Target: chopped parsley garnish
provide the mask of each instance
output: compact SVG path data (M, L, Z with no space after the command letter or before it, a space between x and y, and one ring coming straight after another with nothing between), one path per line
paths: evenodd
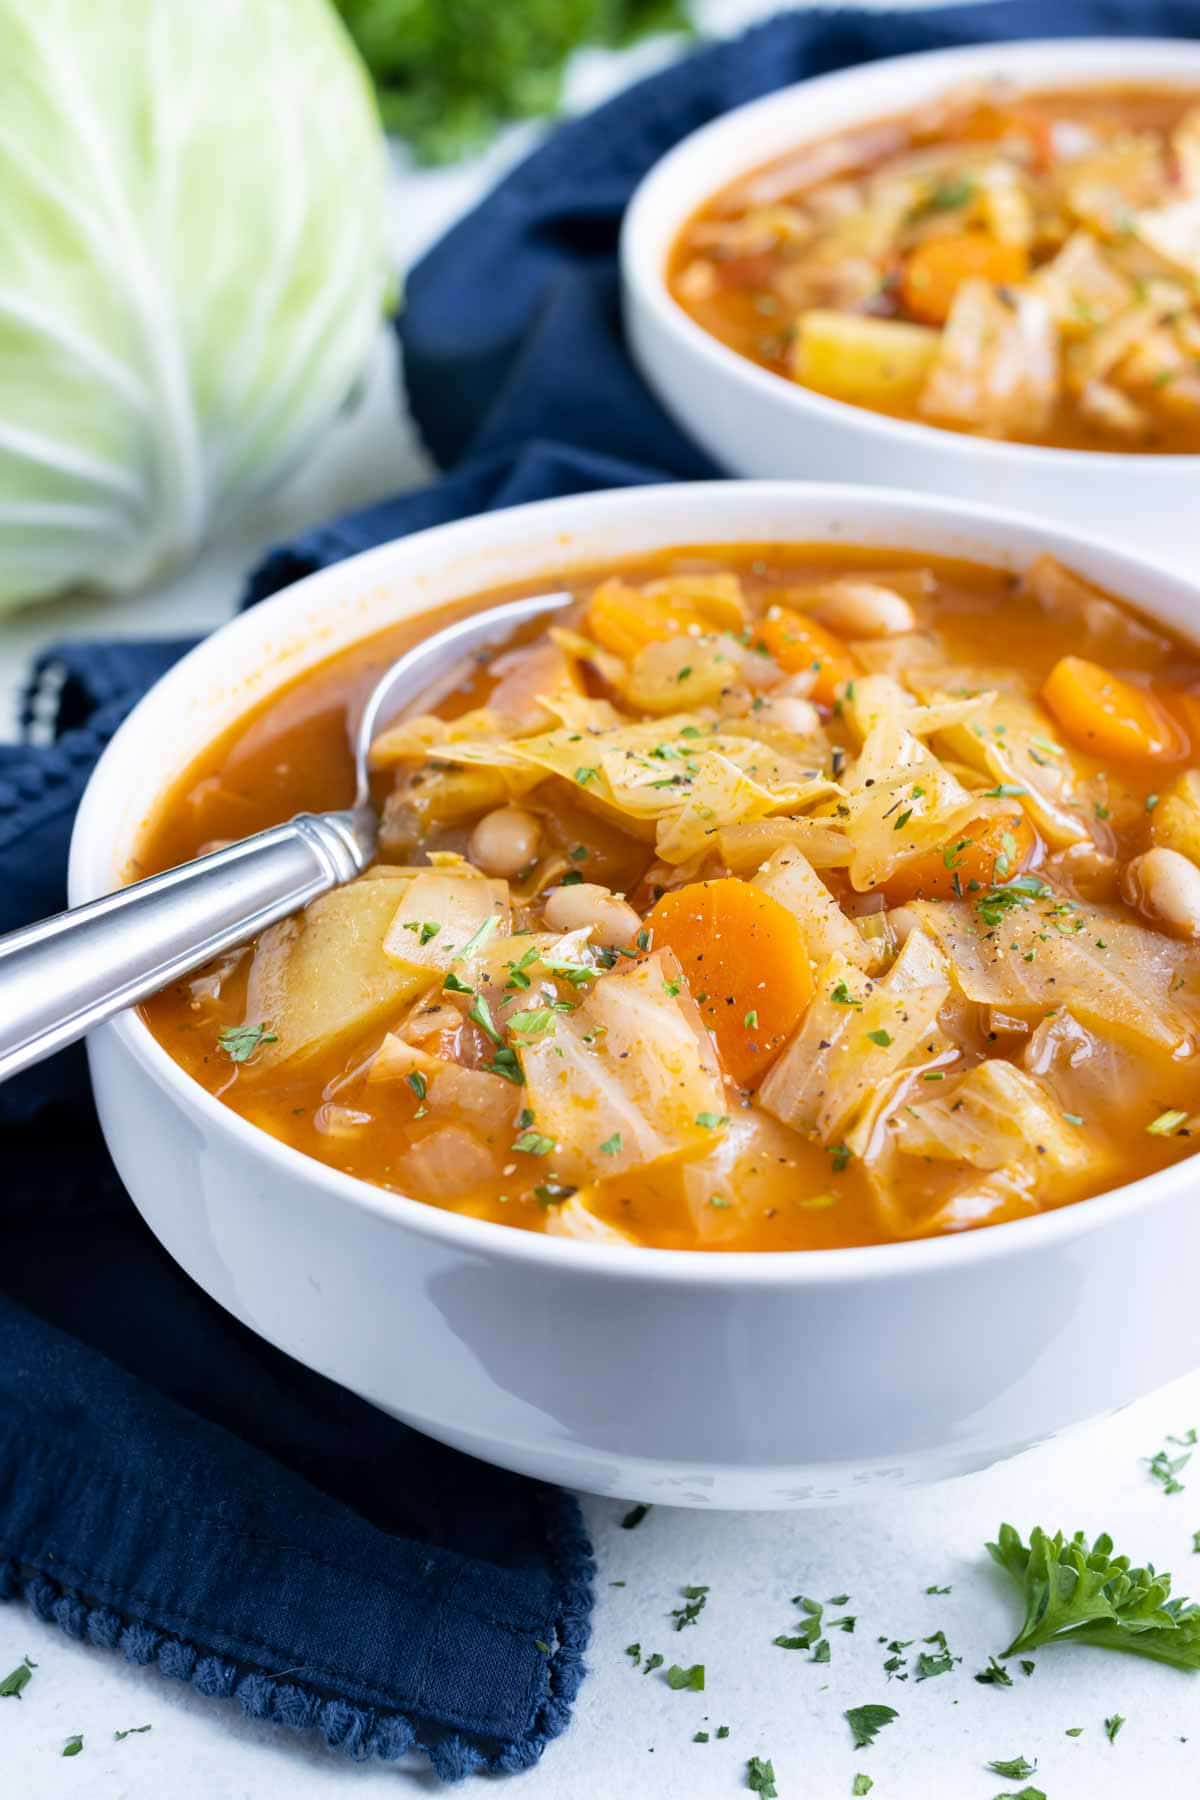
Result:
M970 204L976 192L974 181L964 177L944 177L939 179L925 200L923 208L934 211L958 210Z
M778 1800L778 1790L776 1786L775 1772L771 1761L752 1756L747 1762L747 1786L750 1791L760 1796L762 1800Z
M493 913L486 918L456 953L454 960L459 961L473 954L485 945L498 928L500 923L499 916ZM448 978L444 985L449 985Z
M525 1078L514 1050L508 1046L501 1046L496 1050L492 1061L483 1065L485 1072L493 1073L518 1086L525 1086Z
M560 1204L569 1199L578 1191L576 1186L550 1178L534 1187L534 1193L540 1204L547 1207Z
M420 945L424 946L439 934L442 928L440 922L426 921L405 921L402 928L418 935Z
M994 1559L1010 1574L1023 1593L1025 1612L1021 1627L1004 1656L1066 1641L1142 1655L1184 1670L1200 1670L1200 1606L1170 1597L1171 1578L1148 1567L1130 1567L1128 1557L1113 1558L1111 1538L1101 1534L1090 1546L1082 1532L1067 1540L1061 1532L1051 1537L1035 1526L1027 1548L1011 1525L1001 1525L998 1542L987 1546Z
M852 1152L845 1143L828 1147L833 1173L840 1173L844 1172L852 1158Z
M513 1151L538 1157L547 1155L555 1148L553 1139L533 1129L529 1129L522 1132L512 1144Z
M650 1503L639 1503L627 1512L621 1520L621 1528L628 1530L634 1529L642 1523L650 1510Z
M1022 1755L1009 1759L994 1759L988 1762L986 1766L992 1772L1006 1778L1023 1779L1037 1772L1037 1761L1031 1763Z
M512 1013L507 1020L509 1031L522 1043L535 1042L553 1031L555 1024L555 1008L545 1007Z
M1146 1128L1148 1135L1167 1136L1174 1134L1187 1120L1188 1114L1182 1110L1172 1109L1160 1113Z
M443 982L443 991L468 995L472 995L475 991L463 981L451 970L446 975Z
M867 1704L845 1710L844 1716L851 1727L855 1748L867 1748L873 1745L878 1731L895 1720L899 1715L895 1709L882 1704Z
M984 797L995 798L1023 797L1028 795L1028 789L1024 786L1008 783L1001 783L992 789L984 791Z
M420 1104L425 1102L427 1095L427 1084L425 1075L419 1071L412 1071L406 1076L406 1081Z
M950 1672L955 1664L961 1660L950 1652L944 1632L938 1631L922 1641L927 1644L933 1644L936 1649L932 1652L922 1651L918 1654L916 1679L918 1682Z
M622 1148L622 1136L619 1131L614 1133L599 1146L600 1153L609 1156L618 1154Z
M61 1753L62 1757L74 1757L82 1752L84 1745L83 1733L76 1733L66 1739Z
M757 1029L759 1021L759 1016L756 1009L752 1009L745 1014L743 1022L744 1028L748 1030L752 1030Z
M595 767L581 766L575 770L575 779L578 784L584 786L598 778L598 771Z
M702 1692L705 1686L705 1665L696 1664L686 1668L673 1664L667 1671L666 1677L667 1685L674 1691L686 1691Z
M20 1664L0 1681L0 1697L12 1697L20 1699L24 1689L28 1684L37 1665L26 1655Z
M1182 1438L1169 1437L1168 1442L1180 1447L1183 1451L1182 1455L1172 1456L1166 1447L1160 1449L1153 1457L1146 1460L1151 1479L1160 1483L1165 1494L1172 1495L1183 1491L1185 1485L1177 1478L1191 1460L1192 1450L1197 1441L1194 1428Z
M218 1033L218 1046L235 1064L243 1064L249 1061L261 1044L278 1042L276 1034L267 1030L263 1024L225 1027Z
M851 994L845 980L838 981L830 991L830 999L835 1004L851 1007L858 1007L862 1006L862 1001Z
M1105 1734L1110 1744L1114 1743L1116 1738L1126 1721L1122 1715L1115 1714L1105 1718L1104 1723Z
M492 1016L489 1003L485 997L477 994L467 1014L468 1018L479 1026L496 1046L503 1044L503 1037Z
M913 815L913 808L907 808L899 814L894 823L893 828L894 831L899 831L910 821Z
M889 1047L893 1040L887 1030L881 1028L867 1033L868 1038L879 1047Z
M697 1126L709 1130L718 1130L727 1127L730 1123L730 1115L719 1115L706 1111L697 1115L695 1122Z
M519 960L505 965L509 972L509 979L505 991L529 990L532 980L526 972L530 965L538 960L538 951L534 948L529 948Z
M588 848L581 843L572 847L569 852L570 860L580 862L586 860L589 854Z
M986 926L993 927L1000 925L1008 912L1020 907L1031 906L1036 899L1048 897L1052 891L1046 884L1034 876L1023 875L993 886L975 903Z
M694 1625L705 1607L710 1589L707 1585L686 1586L682 1591L686 1605L671 1610L670 1616L675 1623L675 1628L678 1632L690 1625Z

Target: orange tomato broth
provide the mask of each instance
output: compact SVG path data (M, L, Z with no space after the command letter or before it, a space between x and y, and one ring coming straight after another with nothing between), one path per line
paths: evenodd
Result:
M142 1013L168 1054L224 1104L303 1153L365 1181L468 1214L534 1231L562 1229L564 1193L609 1230L642 1245L743 1251L822 1248L882 1242L1015 1217L1078 1199L1177 1161L1191 1146L1179 1123L1200 1105L1200 1060L1138 1045L1122 1078L1122 1106L1101 1112L1083 1077L1059 1060L1044 1085L1054 1107L1080 1120L1097 1158L1081 1171L1039 1174L1017 1201L1009 1194L977 1217L953 1214L953 1194L981 1177L970 1166L906 1154L885 1198L864 1157L847 1152L843 1127L829 1141L766 1117L753 1092L812 1006L825 999L805 920L757 894L754 863L732 870L714 845L682 881L655 859L655 846L602 817L587 786L551 776L527 798L541 825L541 862L576 870L628 897L650 933L586 989L562 989L561 1009L660 955L661 970L702 1033L714 1032L723 1090L711 1138L643 1167L585 1182L558 1179L555 1152L512 1148L538 1127L523 1111L528 1090L512 1086L512 1119L478 1125L494 1174L461 1194L445 1182L413 1188L413 1151L437 1123L410 1080L369 1080L382 1040L429 1004L459 1009L452 1054L477 1072L494 1052L454 992L377 1007L368 1025L293 1057L268 1018L247 1016L260 942L166 989ZM803 615L815 595L854 578L908 594L917 626L907 642L930 644L965 676L980 669L1034 698L1061 663L1086 648L1174 722L1171 756L1099 760L1067 732L1072 716L1045 711L1041 740L1072 761L1096 851L1120 863L1151 845L1158 797L1200 758L1200 659L1052 566L1040 590L1000 569L900 551L772 544L684 548L614 570L550 571L546 581L477 597L479 605L565 583L581 600L574 626L587 634L589 594L614 575L630 587L717 572L735 575L749 623L741 639L766 651L756 626L780 602ZM144 833L130 878L163 869L294 814L346 805L353 789L346 728L381 669L439 621L432 615L380 632L278 691L230 728L173 783ZM825 867L821 880L848 917L921 902L975 907L988 882L1050 872L1064 907L1077 902L1021 797L1009 797L953 842L909 858L877 892L854 893L844 868ZM946 1090L984 1057L1017 1065L1049 1008L987 1008L952 991L939 1017L950 1048L925 1040ZM420 864L428 851L463 852L478 815L439 818L411 768L378 772L375 795L386 812L379 866ZM878 646L823 631L851 671L850 682L816 705L832 768L852 766L857 741L849 723L854 691L882 656ZM731 1184L720 1160L729 1118L763 1127ZM484 665L436 710L449 720L487 701L495 680ZM1115 875L1101 880L1101 902L1112 921L1147 926L1121 899ZM245 1025L263 1037L240 1062L219 1041ZM855 1006L885 979L894 941L877 969L853 981ZM592 698L613 693L604 672L584 663L578 680ZM536 925L545 894L516 904L514 927ZM1167 1108L1182 1115L1171 1134L1146 1129ZM1078 608L1096 599L1099 623L1084 630ZM683 632L708 645L683 603ZM536 870L514 885L518 894L536 888ZM420 780L443 781L435 758ZM915 1102L944 1092L930 1081ZM308 918L275 931L310 931ZM995 784L967 774L982 795ZM505 1082L492 1081L489 1108Z
M1200 453L1200 268L1141 243L1131 221L1138 209L1178 202L1186 192L1171 134L1200 101L1195 88L1098 83L1015 94L999 83L964 84L907 114L874 120L817 138L724 186L685 223L671 251L666 278L672 295L698 325L737 353L780 376L874 411L951 430L1059 448L1187 454ZM1003 332L1014 294L1032 293L1068 239L1089 238L1125 288L1101 300L1088 282L1063 282L1054 317L1056 381L1047 395L1004 398L1016 349L997 348L997 393L990 407L985 387L990 335ZM1132 142L1162 154L1156 192L1141 191L1144 170L1120 174L1132 197L1121 219L1092 211L1092 191L1080 186L1082 216L1068 201L1071 157L1054 147L1061 128L1094 132L1096 156ZM961 364L935 389L920 342L926 337L931 358L963 288L973 277L1004 304L973 331L964 321L959 341L971 363L966 382ZM866 232L872 180L944 151L949 158L890 231ZM804 351L805 316L921 328L864 353L854 340L814 360ZM1025 226L988 215L977 173L980 153L991 154L1029 186L1032 216ZM1178 289L1176 302L1140 319L1131 351L1102 357L1101 381L1090 384L1086 348L1126 309L1143 308L1160 280ZM845 194L845 254L838 261L821 207Z

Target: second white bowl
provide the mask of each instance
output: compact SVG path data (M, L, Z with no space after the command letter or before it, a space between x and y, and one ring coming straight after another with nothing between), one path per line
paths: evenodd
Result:
M687 138L655 166L635 193L622 231L621 256L626 332L639 371L672 415L719 464L735 474L852 481L893 486L1042 511L1066 523L1115 535L1155 560L1197 568L1196 522L1200 491L1200 456L1075 451L993 442L880 415L794 385L734 352L696 324L669 294L666 263L678 233L695 210L731 180L804 143L880 117L902 113L967 79L1000 76L1025 89L1118 82L1200 86L1200 44L1175 40L1113 39L975 46L883 60L798 84L730 112Z

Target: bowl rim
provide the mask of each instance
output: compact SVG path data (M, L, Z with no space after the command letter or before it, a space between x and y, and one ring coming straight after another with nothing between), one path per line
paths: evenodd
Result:
M740 381L750 402L773 402L813 426L825 421L872 432L902 450L906 444L966 457L999 472L1005 466L1095 474L1110 469L1116 476L1173 470L1193 479L1200 470L1200 452L1091 450L981 438L917 420L900 419L803 387L753 363L700 326L670 292L665 278L666 261L685 222L697 210L695 200L682 207L668 202L671 183L693 164L735 142L743 129L814 96L849 90L916 67L964 71L982 65L999 74L1054 67L1057 59L1096 64L1091 79L1098 86L1105 70L1123 70L1136 83L1139 60L1169 59L1182 66L1181 87L1192 71L1200 95L1200 42L1190 39L1097 37L1030 39L946 47L872 60L801 80L728 110L688 134L663 155L638 182L622 220L618 254L624 302L633 302L715 374ZM889 114L886 107L865 106L858 118L807 133L800 127L791 141L794 148ZM735 169L705 189L710 198L738 176ZM1072 79L1068 69L1058 86L1089 86L1086 74ZM653 216L660 206L671 215L665 228ZM771 160L742 161L742 174Z
M986 1228L891 1242L814 1250L728 1251L599 1244L556 1237L450 1211L371 1184L304 1154L223 1104L170 1056L135 1010L127 1010L100 1027L204 1133L225 1134L250 1157L263 1159L285 1177L382 1222L458 1249L549 1269L665 1286L796 1288L910 1279L1071 1243L1176 1194L1187 1184L1189 1158L1080 1202ZM139 701L115 732L88 780L71 836L69 882L72 906L104 891L95 865L105 838L105 790L145 728L149 702L177 689L185 700L192 675L207 667L216 646L306 610L325 587L335 607L347 576L376 577L414 546L452 547L453 538L479 536L489 519L533 526L553 518L558 532L582 528L590 516L627 504L649 511L666 496L688 497L700 517L736 493L764 505L806 502L812 511L866 503L896 515L894 531L902 541L908 518L938 529L970 528L993 539L998 561L1022 536L1055 540L1055 553L1099 554L1118 566L1117 584L1144 578L1200 606L1200 583L1117 544L1021 511L901 489L783 480L718 480L656 484L555 497L431 527L319 569L230 620L192 647ZM377 626L346 639L347 645L370 638ZM715 546L723 541L720 531L702 540ZM797 544L823 541L797 532Z

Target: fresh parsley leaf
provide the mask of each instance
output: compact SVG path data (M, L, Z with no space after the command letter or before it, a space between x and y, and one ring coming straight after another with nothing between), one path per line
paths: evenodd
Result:
M442 928L440 922L424 921L405 921L402 928L418 935L420 946L426 945L438 935Z
M581 766L575 770L575 779L578 784L584 786L598 778L598 771L595 767Z
M1084 1728L1080 1727L1074 1727L1065 1729L1065 1735L1072 1738L1077 1738L1083 1735Z
M1022 1779L1037 1772L1037 1762L1031 1763L1022 1755L1009 1759L993 1759L986 1764L988 1770L1005 1778Z
M926 1595L933 1596L942 1596L950 1594L952 1590L952 1586L939 1586L935 1584L929 1586L924 1590Z
M74 1757L82 1752L84 1745L83 1734L77 1733L67 1738L61 1753L62 1757Z
M497 914L491 913L480 925L456 953L454 960L458 962L472 955L486 944L499 927L500 920ZM448 981L443 985L449 985Z
M471 995L475 992L471 987L463 982L454 972L450 971L446 975L443 982L443 991L451 992L466 995Z
M996 1795L993 1800L1047 1800L1047 1796L1042 1790L1029 1785L1018 1791Z
M977 1673L974 1678L979 1684L1013 1687L1011 1675L992 1655L987 1668Z
M859 1797L868 1795L874 1785L872 1778L864 1773L856 1773L853 1779L851 1793L855 1800Z
M427 1095L427 1084L425 1075L419 1071L411 1071L406 1078L406 1082L420 1103L425 1102Z
M643 1674L647 1675L663 1665L665 1658L659 1653L653 1653L646 1659Z
M263 1024L225 1027L218 1033L218 1046L235 1064L243 1064L249 1061L262 1044L278 1042L277 1035L267 1030Z
M819 1638L813 1648L813 1653L810 1659L813 1663L826 1664L831 1661L831 1648L827 1638Z
M753 1756L747 1762L747 1786L750 1791L759 1795L761 1800L778 1800L775 1773L772 1761Z
M757 1029L759 1020L757 1009L752 1009L745 1014L743 1022L744 1028L748 1030Z
M1114 1743L1116 1738L1126 1721L1122 1715L1115 1714L1105 1718L1104 1723L1105 1734L1110 1744Z
M1184 1484L1177 1478L1191 1460L1192 1451L1190 1447L1177 1456L1172 1456L1164 1446L1151 1458L1145 1459L1151 1479L1159 1483L1165 1495L1171 1495L1184 1491Z
M620 1523L622 1528L626 1530L633 1530L642 1523L651 1509L650 1504L637 1504L625 1514Z
M20 1664L0 1681L0 1697L13 1697L21 1700L24 1689L28 1684L37 1665L26 1655Z
M898 1712L889 1706L878 1704L866 1704L845 1710L844 1716L851 1727L855 1748L865 1748L873 1745L878 1731L898 1718Z
M709 1743L709 1733L705 1731L697 1731L693 1736L692 1741L696 1743Z
M880 1028L867 1033L867 1037L874 1043L880 1047L888 1047L893 1043L890 1033L885 1029Z
M539 1157L549 1154L555 1148L553 1139L533 1129L522 1131L512 1145L514 1151Z
M1020 1630L1005 1655L1066 1641L1135 1654L1185 1670L1200 1670L1200 1605L1170 1597L1171 1578L1148 1567L1131 1567L1129 1557L1112 1557L1112 1539L1102 1534L1090 1546L1082 1532L1067 1540L1061 1532L1052 1537L1035 1526L1027 1548L1015 1528L1005 1524L988 1550L1021 1588L1025 1611Z
M553 1032L556 1022L555 1010L549 1006L511 1013L506 1021L510 1033L522 1043L536 1042Z
M630 1657L635 1668L639 1666L641 1658L641 1647L640 1642L634 1642L627 1646L624 1653Z
M727 1739L730 1734L730 1727L723 1725L717 1728L716 1735L716 1739Z
M843 978L835 984L830 991L830 999L835 1004L851 1007L861 1007L862 1001L851 994L846 982Z
M671 1610L670 1616L675 1622L675 1628L678 1632L690 1625L694 1625L705 1607L710 1589L707 1585L685 1587L682 1591L686 1605Z
M699 1692L704 1690L705 1682L705 1665L696 1664L686 1668L673 1664L667 1671L666 1677L667 1685L674 1691L681 1691L685 1690Z
M488 1001L483 995L477 994L467 1014L468 1018L479 1026L495 1045L502 1045L504 1040L502 1035L494 1020Z

